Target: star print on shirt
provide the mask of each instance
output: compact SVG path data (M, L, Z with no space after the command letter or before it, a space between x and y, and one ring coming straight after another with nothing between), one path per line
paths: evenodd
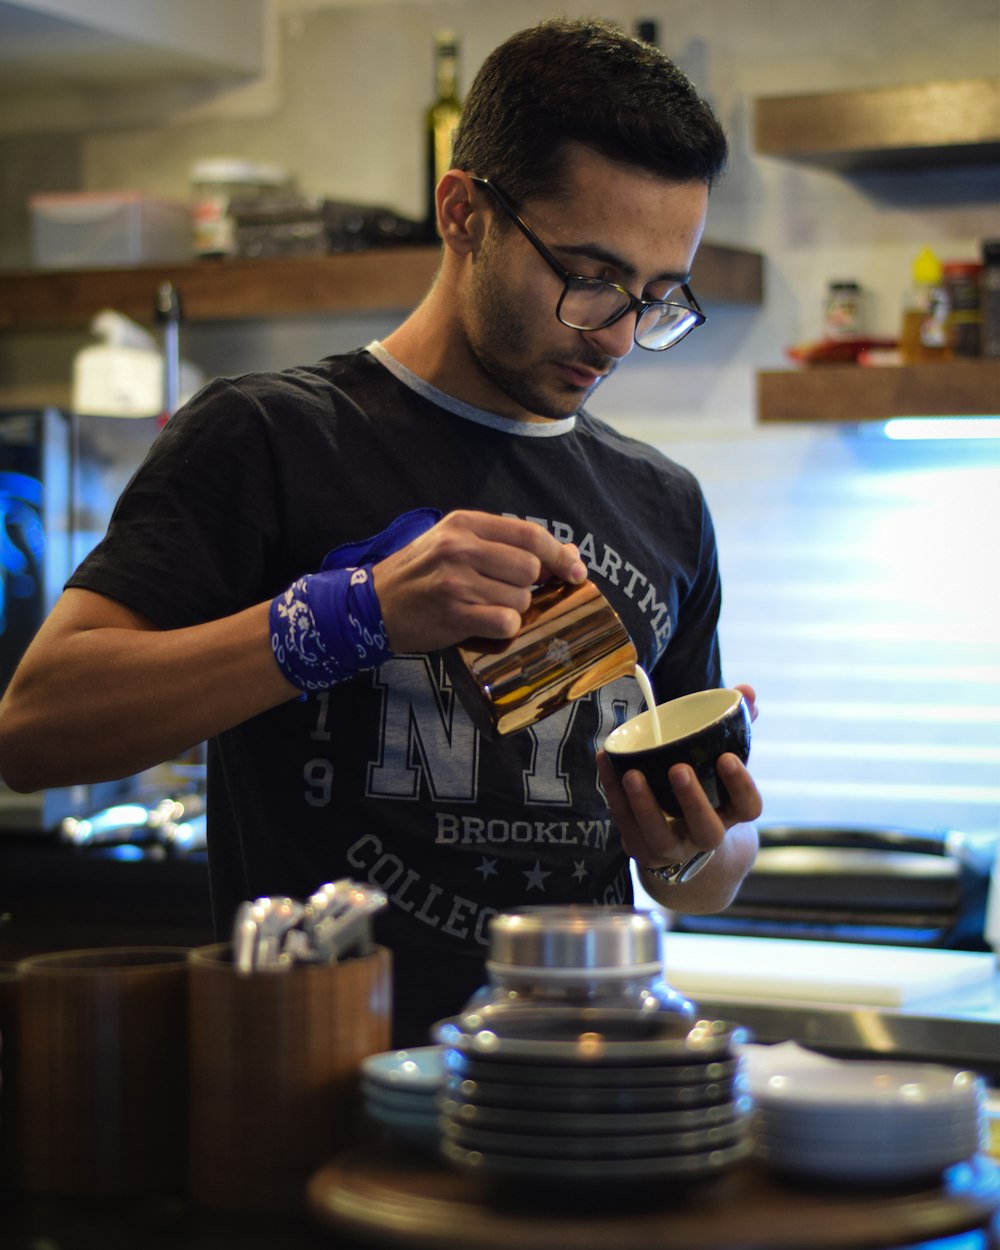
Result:
M535 889L545 892L544 880L551 872L540 868L540 861L536 860L535 867L531 870L522 870L528 881L528 890Z
M579 861L573 861L574 865L574 870L571 875L574 878L579 881L582 881L584 877L588 875L588 871L585 865L585 861L581 860Z
M493 875L498 875L498 871L496 867L497 859L488 859L484 857L481 862L480 866L475 870L481 874L484 880Z

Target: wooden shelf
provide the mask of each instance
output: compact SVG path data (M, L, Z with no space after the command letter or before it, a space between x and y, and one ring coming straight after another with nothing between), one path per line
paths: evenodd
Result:
M828 365L799 370L764 371L757 374L757 419L762 422L853 422L909 416L1000 415L1000 359L932 363L920 365L876 368L851 365Z
M156 290L163 281L171 281L180 295L184 321L198 322L413 307L426 291L437 265L437 249L402 247L389 250L328 256L251 260L206 260L189 263L86 270L37 270L0 274L0 328L9 330L62 329L86 326L97 311L110 307L140 323L153 321Z
M714 303L731 303L760 306L763 302L763 257L757 253L729 246L703 241L699 248L692 268L691 285L700 303L704 306Z
M281 259L211 261L126 268L83 270L35 270L0 274L0 330L68 329L86 326L97 311L110 307L141 323L152 322L156 290L163 281L171 281L180 295L184 320L192 322L405 309L414 307L427 291L439 263L439 249L431 245L374 250L360 253ZM762 303L762 259L759 254L705 242L698 253L691 280L700 302Z
M759 98L755 102L755 148L758 153L843 169L980 162L1000 160L1000 78L932 82L855 91Z

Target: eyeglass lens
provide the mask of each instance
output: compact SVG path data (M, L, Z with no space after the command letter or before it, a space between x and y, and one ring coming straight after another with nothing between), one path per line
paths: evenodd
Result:
M570 328L582 330L598 330L611 324L630 309L632 300L626 291L604 281L568 278L558 310L559 319ZM661 349L678 341L700 323L701 317L695 309L680 304L664 303L650 306L641 312L635 330L635 340L640 346Z

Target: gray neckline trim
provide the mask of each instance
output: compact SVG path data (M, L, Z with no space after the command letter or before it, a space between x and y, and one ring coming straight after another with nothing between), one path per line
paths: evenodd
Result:
M539 423L521 421L477 408L453 397L435 387L415 374L389 353L379 341L375 340L367 346L366 350L400 381L418 394L439 406L463 418L506 434L524 437L558 437L573 432L576 425L576 416Z

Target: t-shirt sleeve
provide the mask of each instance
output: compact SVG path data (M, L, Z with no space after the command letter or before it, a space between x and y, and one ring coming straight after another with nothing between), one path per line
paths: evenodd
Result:
M165 629L198 623L231 614L265 598L264 571L276 540L274 471L267 422L255 399L231 382L219 380L210 384L167 423L116 505L106 535L70 577L67 587L88 589L119 601Z

